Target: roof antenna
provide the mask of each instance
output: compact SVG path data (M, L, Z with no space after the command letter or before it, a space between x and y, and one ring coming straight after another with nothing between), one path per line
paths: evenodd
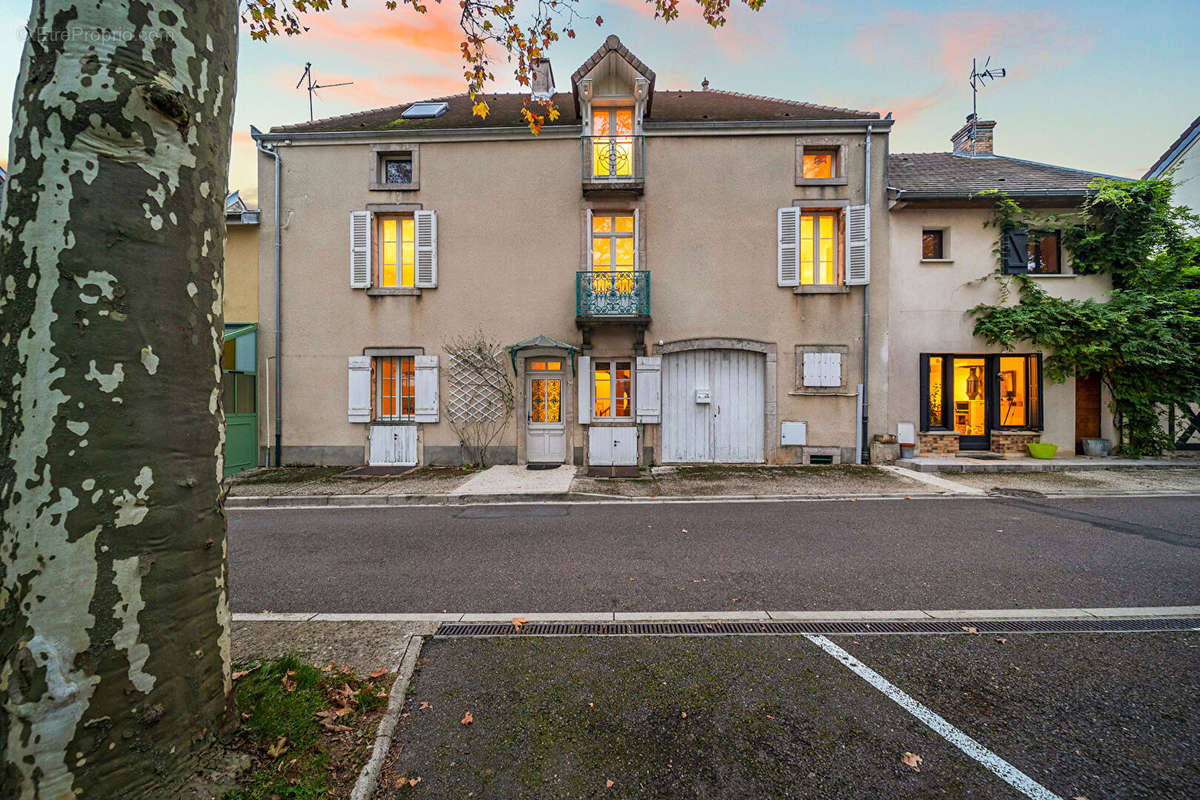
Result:
M987 79L995 80L1006 77L1006 68L990 68L990 56L986 59L981 71L977 66L976 58L972 58L972 69L970 75L970 83L973 95L972 102L971 128L972 151L973 156L977 155L976 145L977 137L977 123L978 119L977 108L977 97L978 89L986 84Z
M306 62L304 72L295 87L298 88L307 81L307 91L309 96L310 122L313 122L313 95L316 90L351 85L354 83L353 81L322 85L318 83L314 83L311 68L311 62Z

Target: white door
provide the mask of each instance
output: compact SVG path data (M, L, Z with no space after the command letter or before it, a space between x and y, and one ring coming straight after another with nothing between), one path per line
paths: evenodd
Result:
M670 463L708 462L729 463L757 463L763 461L765 398L763 353L737 350L696 350L664 355L662 366L662 417L663 461Z
M564 463L566 454L565 424L562 412L562 398L563 380L561 372L528 372L526 382L526 461L530 463ZM562 363L556 360L548 363Z
M593 425L588 428L589 439L588 462L589 466L637 466L637 428L633 426L599 426Z
M370 441L369 464L373 466L410 466L417 464L417 430L415 425L377 425L370 426Z

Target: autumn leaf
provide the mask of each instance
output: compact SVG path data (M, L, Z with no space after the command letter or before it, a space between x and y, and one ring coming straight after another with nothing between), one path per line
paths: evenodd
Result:
M606 781L606 788L610 788L614 785L614 781L610 779L609 779L607 780Z
M262 664L255 664L255 665L245 670L233 672L231 676L231 680L235 681L253 672L259 668Z
M681 718L686 719L687 717L687 713L685 712L681 712Z
M516 617L512 619L512 623L514 627L518 631L520 631L521 627L529 621L525 618L521 617Z
M281 735L274 744L268 747L267 752L268 755L273 758L277 758L283 755L288 749L286 745L287 737Z
M421 701L419 706L419 710L424 710L432 708L431 704L426 701Z
M469 711L464 714L464 716L461 721L461 725L468 727L472 725L474 720L473 715Z
M473 115L483 119L487 117L490 109L486 102L480 100L473 105L472 108Z
M283 686L287 692L294 692L297 686L295 681L291 680L291 676L295 674L295 670L289 670L281 679Z
M1007 639L1003 637L995 637L995 641L1001 644L1002 644L1006 643Z
M923 761L922 757L913 753L906 751L902 757L901 762L910 767L917 772L921 772L920 768Z
M419 775L418 777L408 780L408 784L410 787L414 787L423 779Z
M376 679L388 674L388 670L386 667L380 669L372 673L367 676L371 679Z
M961 626L962 630L973 635L979 635L979 631L977 627L971 626Z

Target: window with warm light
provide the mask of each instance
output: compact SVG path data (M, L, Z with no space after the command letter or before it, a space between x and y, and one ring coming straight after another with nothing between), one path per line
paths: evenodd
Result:
M410 356L386 356L375 358L375 419L382 421L400 421L411 420L415 412L415 377L414 358Z
M635 228L634 215L630 213L610 213L600 214L594 212L592 216L591 247L592 258L591 262L593 289L598 292L632 292L634 288L633 271L635 267Z
M839 282L841 243L839 234L840 224L840 212L832 211L806 211L800 215L800 285L834 285Z
M379 263L378 286L390 288L415 287L415 226L413 216L382 216L378 218Z
M594 400L593 419L623 419L632 418L632 361L603 360L594 362L593 371L593 396Z
M944 230L938 229L925 229L922 233L922 260L945 260L945 234Z
M804 179L829 179L837 177L837 149L819 149L805 148L802 158L802 175Z
M634 143L633 134L634 120L632 108L595 108L592 113L592 168L593 178L631 178L634 173Z

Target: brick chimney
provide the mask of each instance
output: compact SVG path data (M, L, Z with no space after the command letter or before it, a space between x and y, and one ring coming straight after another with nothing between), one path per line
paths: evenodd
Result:
M540 58L533 60L530 68L531 86L531 92L534 99L546 99L554 95L554 79L549 59Z
M995 120L978 120L974 125L976 137L972 142L972 126L974 115L968 115L965 124L952 135L951 140L954 153L968 155L992 155L994 151L993 146L993 131L996 124Z

